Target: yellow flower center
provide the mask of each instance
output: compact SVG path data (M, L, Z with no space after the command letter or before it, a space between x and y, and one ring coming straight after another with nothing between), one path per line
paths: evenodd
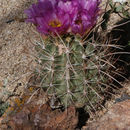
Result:
M57 27L61 27L62 25L62 24L59 20L55 19L55 20L50 21L49 26L54 27L54 28Z

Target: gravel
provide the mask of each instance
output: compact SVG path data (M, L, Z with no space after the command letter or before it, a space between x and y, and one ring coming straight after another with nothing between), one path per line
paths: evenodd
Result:
M34 4L34 0L0 0L0 50L0 97L3 101L6 100L9 95L13 92L15 88L18 88L18 89L16 93L18 96L22 91L29 79L29 77L33 71L36 64L35 61L34 56L36 53L34 49L34 46L30 41L34 42L38 37L36 33L34 33L34 29L32 25L30 24L26 24L25 22L21 22L19 19L24 16L24 10L29 7L33 2ZM8 23L5 23L10 20L13 19L15 20ZM18 86L20 83L19 88Z

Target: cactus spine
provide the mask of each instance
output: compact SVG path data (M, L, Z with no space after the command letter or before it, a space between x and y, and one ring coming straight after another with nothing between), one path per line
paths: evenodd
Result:
M72 104L76 106L76 107L80 107L84 106L89 109L92 108L94 110L98 103L99 105L104 98L104 94L108 87L107 83L111 77L109 74L109 70L114 67L111 63L112 60L111 55L108 55L109 47L107 44L101 44L96 41L92 39L88 40L82 40L80 36L66 35L68 36L61 37L59 36L54 38L52 37L45 40L42 39L42 42L37 47L39 54L40 64L42 69L40 70L41 78L41 86L43 90L47 92L47 94L60 100L61 104L64 105L65 108ZM41 48L42 45L42 50Z

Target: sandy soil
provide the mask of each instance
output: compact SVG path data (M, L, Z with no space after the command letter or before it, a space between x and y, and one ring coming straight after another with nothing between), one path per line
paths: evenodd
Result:
M0 27L0 89L1 93L0 94L0 99L1 97L4 101L10 93L11 94L17 86L20 89L17 94L20 94L22 89L25 87L28 80L29 76L32 72L33 68L35 65L35 61L33 56L31 56L37 54L34 50L34 45L30 42L35 42L33 41L37 39L37 35L33 32L33 27L29 24L17 20L13 21L10 23L6 23L8 20L16 18L22 18L20 17L24 14L23 12L26 7L27 9L29 5L35 1L27 0L4 0L0 0ZM3 85L4 86L6 87L4 89Z

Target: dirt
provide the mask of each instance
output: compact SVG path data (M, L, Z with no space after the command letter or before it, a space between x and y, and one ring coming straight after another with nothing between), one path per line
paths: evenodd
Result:
M24 15L23 11L25 11L23 10L27 8L33 3L37 1L35 0L10 0L12 1L8 0L0 0L0 8L1 6L0 11L0 15L1 13L0 18L0 25L2 25L6 22L12 19L17 17L22 16Z
M28 2L24 0L23 1L19 0L15 1L16 0L10 1L6 0L2 1L2 0L0 2L0 11L2 15L0 17L0 92L1 90L0 99L4 102L10 94L11 95L14 90L17 91L15 94L18 95L23 92L22 91L24 87L25 87L32 72L32 71L36 64L35 62L35 58L34 58L36 53L34 47L35 46L31 43L38 39L38 37L34 31L33 27L30 25L15 19L15 17L17 17L22 18L19 16L24 14L23 13L24 9L28 7L33 1L28 1ZM10 20L13 19L15 20L9 23L5 23ZM15 89L17 88L18 90Z
M3 120L1 122L1 127L0 127L2 130L6 129L15 130L21 129L19 130L31 130L35 129L42 130L60 130L61 128L63 129L72 130L77 127L78 121L78 114L74 106L72 106L68 108L65 110L61 109L57 109L53 110L52 109L49 104L48 99L45 100L45 96L43 91L40 89L36 89L36 87L33 87L33 89L26 89L26 91L22 97L21 96L21 101L19 98L15 99L15 103L13 106L13 107L8 108L8 109L2 117L3 117Z

